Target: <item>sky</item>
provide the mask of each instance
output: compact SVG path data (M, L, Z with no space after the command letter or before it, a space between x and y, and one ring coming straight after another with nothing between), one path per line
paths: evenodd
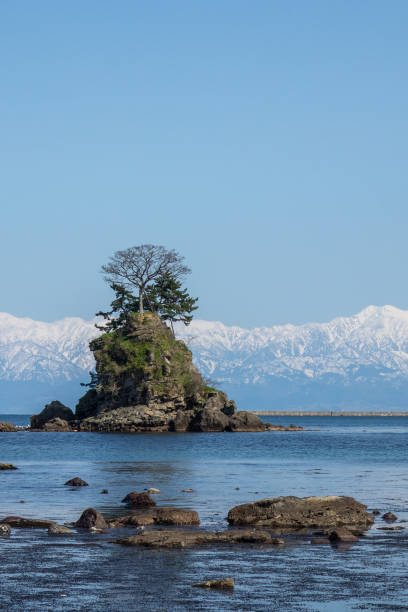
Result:
M407 262L408 110L408 3L404 1L236 0L108 1L1 0L0 5L0 268L1 288L0 311L46 321L74 315L89 319L112 298L99 269L115 251L146 242L178 250L192 269L187 288L200 299L197 317L247 327L326 320L355 313L370 304L408 308Z

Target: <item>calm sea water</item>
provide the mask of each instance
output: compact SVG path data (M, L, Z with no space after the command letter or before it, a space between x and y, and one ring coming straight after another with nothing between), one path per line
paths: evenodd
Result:
M273 422L301 424L310 431L231 434L172 434L0 433L0 461L17 464L18 472L0 472L0 516L15 515L52 519L61 522L76 520L84 509L93 505L107 518L125 512L119 501L129 492L154 486L163 492L155 498L158 504L192 508L199 512L203 528L225 529L228 509L240 503L282 495L349 495L382 512L391 510L403 521L408 520L408 418L273 417ZM408 610L408 528L397 533L378 530L383 524L381 518L359 543L343 551L329 546L312 546L309 538L288 538L284 548L277 550L259 548L156 551L123 548L109 541L128 531L99 535L80 533L71 538L50 537L43 530L14 530L10 538L1 538L0 608L11 610L134 610L159 611L187 610L286 611ZM233 593L209 592L190 587L195 582L222 576L234 576L237 585ZM91 486L72 490L62 484L74 475L84 478ZM0 415L0 419L27 425L28 417ZM194 489L193 493L180 492L188 487ZM109 489L109 495L101 495L101 489Z

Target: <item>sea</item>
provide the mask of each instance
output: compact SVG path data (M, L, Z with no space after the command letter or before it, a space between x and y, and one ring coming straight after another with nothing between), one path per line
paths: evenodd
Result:
M79 531L72 536L49 536L45 530L13 529L10 537L0 537L0 610L26 611L112 611L305 611L342 612L351 610L400 611L408 609L408 417L283 417L262 417L285 426L293 422L306 428L302 432L146 434L126 434L17 432L0 434L0 461L16 464L18 471L0 471L0 519L10 515L50 519L64 524L77 520L84 509L94 507L107 518L130 512L120 503L127 493L154 487L162 491L154 497L158 505L190 508L198 511L203 529L220 530L228 528L225 518L230 507L264 498L285 495L305 496L346 495L382 512L372 528L353 546L311 545L309 535L285 536L284 547L220 547L174 550L154 550L122 547L111 540L132 533L132 529L113 530L105 535ZM191 587L195 582L231 576L235 581L234 591L218 591ZM389 510L397 515L401 531L384 531L381 515ZM0 415L0 420L26 426L29 419L26 415ZM74 490L63 484L77 475L90 484Z

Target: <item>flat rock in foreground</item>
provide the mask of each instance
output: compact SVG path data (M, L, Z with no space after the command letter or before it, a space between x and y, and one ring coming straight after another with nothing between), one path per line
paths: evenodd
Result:
M236 526L255 525L283 529L293 529L346 526L351 527L369 528L374 521L374 517L367 511L367 507L350 497L339 496L313 497L300 498L291 496L261 500L237 506L230 510L227 518L229 523Z
M15 528L38 528L47 529L51 526L56 524L55 521L45 520L39 519L27 518L12 516L10 516L0 520L0 524L7 524Z
M193 587L205 588L222 589L220 590L228 589L232 589L236 586L233 578L224 578L222 579L215 579L193 584Z
M137 535L113 541L116 543L127 546L137 546L153 548L163 548L174 549L222 544L231 545L239 545L252 544L259 545L263 544L268 545L276 545L280 543L267 532L258 530L232 530L221 532L193 531L192 530L165 529L146 531Z
M168 507L160 507L116 518L109 521L108 526L114 528L118 527L131 526L139 527L149 525L162 525L185 526L196 526L200 524L199 516L197 512L189 509Z

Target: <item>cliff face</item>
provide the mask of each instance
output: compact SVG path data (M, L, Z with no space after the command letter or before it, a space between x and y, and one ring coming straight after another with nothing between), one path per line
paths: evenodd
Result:
M76 418L80 423L80 428L84 430L113 431L173 430L178 431L200 429L200 423L210 410L223 422L213 423L214 430L226 429L230 418L237 414L235 403L228 400L225 394L206 385L192 361L192 354L184 343L175 339L172 332L155 314L145 313L143 318L136 314L131 315L123 328L105 334L89 343L94 354L96 363L97 382L95 388L90 389L80 400L76 408Z

